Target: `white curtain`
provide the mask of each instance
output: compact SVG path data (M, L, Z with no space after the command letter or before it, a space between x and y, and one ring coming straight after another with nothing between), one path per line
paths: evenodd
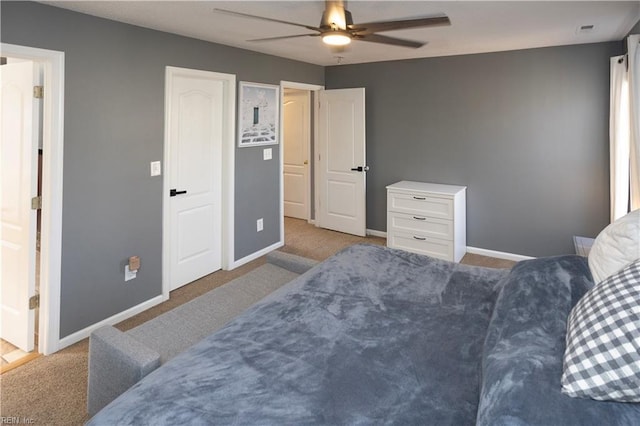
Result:
M611 222L626 214L629 207L630 173L630 123L629 90L627 67L627 55L610 58L611 71L610 94L610 206Z
M628 37L628 52L629 69L628 71L629 79L630 131L630 210L635 210L640 208L640 35L632 35Z
M610 184L611 204L610 213L612 222L631 210L640 209L640 45L640 35L632 35L627 38L628 48L627 55L611 58L610 66L611 70L610 103Z

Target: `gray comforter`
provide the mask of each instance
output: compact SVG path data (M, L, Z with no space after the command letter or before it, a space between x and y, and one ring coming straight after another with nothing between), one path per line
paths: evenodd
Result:
M489 326L483 353L483 376L477 422L477 426L640 426L640 404L603 401L570 397L561 393L561 380L567 321L570 311L577 302L594 284L585 258L576 256L558 256L518 262L502 285Z
M484 340L498 290L507 271L466 266L376 246L359 245L346 249L285 286L213 334L152 373L96 415L89 423L93 425L119 425L236 424L240 425L363 424L404 424L471 425L475 423L480 389L480 372Z

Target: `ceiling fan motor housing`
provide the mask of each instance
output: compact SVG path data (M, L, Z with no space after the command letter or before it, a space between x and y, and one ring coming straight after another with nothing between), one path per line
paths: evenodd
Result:
M349 30L353 23L351 12L347 10L341 5L331 4L323 12L319 28L322 30Z

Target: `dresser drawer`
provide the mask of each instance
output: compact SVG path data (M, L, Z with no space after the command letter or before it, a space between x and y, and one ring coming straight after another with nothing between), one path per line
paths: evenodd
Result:
M396 231L387 234L387 244L389 247L401 249L412 252L442 259L452 261L454 257L454 249L453 242L444 240L429 238L415 234Z
M389 192L387 202L389 211L413 214L419 216L423 216L447 219L451 220L453 217L453 199L445 198L432 197L421 194L413 194Z
M423 215L389 212L389 230L392 232L398 231L418 234L424 236L447 240L453 240L454 230L453 221L449 220L427 217Z

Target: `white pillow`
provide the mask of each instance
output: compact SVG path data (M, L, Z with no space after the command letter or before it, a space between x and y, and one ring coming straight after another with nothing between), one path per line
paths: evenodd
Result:
M616 273L635 260L640 258L640 209L631 212L615 221L609 225L597 236L589 254L588 259L589 267L595 283L599 283Z

